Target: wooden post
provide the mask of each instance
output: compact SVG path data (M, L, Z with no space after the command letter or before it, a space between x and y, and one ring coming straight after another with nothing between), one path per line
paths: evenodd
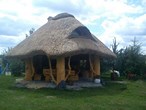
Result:
M54 77L53 74L52 69L51 60L48 54L48 59L50 71L50 75L55 84L57 84L57 82Z
M93 61L91 55L89 55L89 60L90 68L91 74L90 72L90 77L93 78L94 74Z
M100 74L100 58L98 56L94 55L93 58L93 67L95 72L94 76L99 76Z
M33 67L32 60L30 59L26 59L25 62L25 80L29 80L28 81L32 80L33 70L34 72Z
M57 71L57 86L63 79L65 82L65 58L63 57L57 57L57 63L56 67Z
M33 58L31 58L31 63L32 75L33 78L35 71L33 64Z

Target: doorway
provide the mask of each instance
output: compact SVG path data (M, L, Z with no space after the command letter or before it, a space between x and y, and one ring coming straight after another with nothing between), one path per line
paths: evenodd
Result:
M90 73L90 69L89 56L88 54L78 54L80 55L75 55L71 57L70 64L72 70L75 71L75 72L78 76L80 81L81 80L89 80L90 76L91 77Z

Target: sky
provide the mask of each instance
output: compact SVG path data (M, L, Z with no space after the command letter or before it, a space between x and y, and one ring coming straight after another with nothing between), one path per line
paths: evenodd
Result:
M132 41L135 37L142 47L142 53L146 54L146 0L0 0L0 55L9 47L14 47L19 43L26 38L26 35L32 27L36 30L47 22L47 18L50 16L54 16L60 13L65 13L63 12L69 13L74 15L76 19L77 19L88 28L91 32L93 34L104 43L107 47L111 48L111 44L113 43L114 36L119 44L119 49L131 45Z

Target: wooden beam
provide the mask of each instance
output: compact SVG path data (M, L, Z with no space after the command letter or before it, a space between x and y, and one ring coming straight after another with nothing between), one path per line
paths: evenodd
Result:
M32 65L33 67L31 60L31 58L27 59L25 61L25 80L29 80L28 81L32 80L33 69Z
M93 58L93 67L95 72L94 76L99 76L100 74L100 58L96 55L94 55Z
M31 63L32 75L33 78L35 71L33 64L33 58L31 58Z
M61 56L59 57L57 57L57 63L56 67L57 71L57 86L61 81L65 81L65 58Z

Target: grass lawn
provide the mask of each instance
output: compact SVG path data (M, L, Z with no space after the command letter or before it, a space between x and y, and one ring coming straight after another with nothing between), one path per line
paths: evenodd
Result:
M47 89L36 89L38 90L33 89L17 88L14 85L15 79L14 77L6 76L0 76L0 110L146 110L146 81L140 81L142 80L134 81L129 81L125 84L113 83L109 83L104 86L100 88L92 88L84 89L80 91L65 90Z

